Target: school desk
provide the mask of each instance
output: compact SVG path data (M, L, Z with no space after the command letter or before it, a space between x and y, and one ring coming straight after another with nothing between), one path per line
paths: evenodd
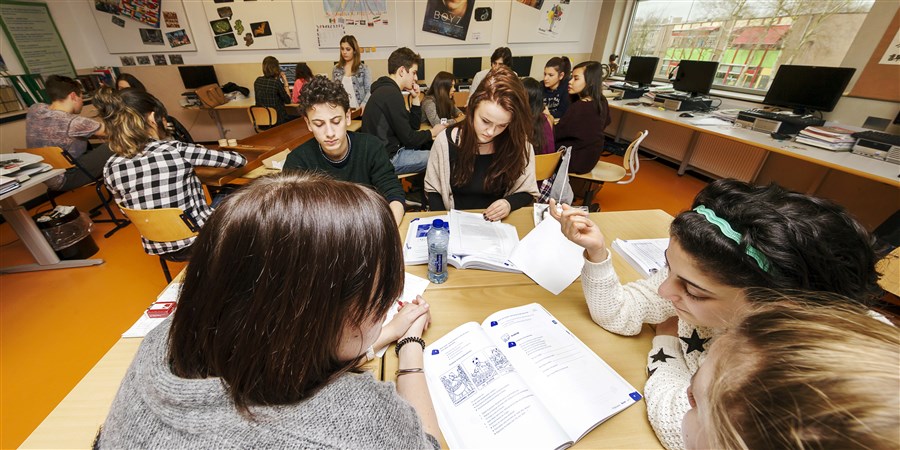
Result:
M654 333L647 325L638 336L619 336L604 330L593 322L588 311L579 279L556 297L523 275L492 272L468 269L460 271L450 266L448 281L441 285L428 285L425 295L432 311L432 324L423 337L428 344L464 323L472 321L479 323L492 313L504 309L536 302L541 304L641 393L646 379L646 359ZM645 402L641 401L603 423L576 444L574 448L661 448L647 419ZM671 216L660 210L592 213L591 218L601 228L609 244L616 238L630 239L667 237ZM641 275L616 253L612 251L613 263L622 283L638 279ZM515 224L521 238L533 227L529 209L524 208L514 212L506 222ZM398 362L392 347L384 354L384 379L394 381ZM426 277L427 266L407 266L407 272ZM420 215L409 214L400 230L405 230L409 222Z

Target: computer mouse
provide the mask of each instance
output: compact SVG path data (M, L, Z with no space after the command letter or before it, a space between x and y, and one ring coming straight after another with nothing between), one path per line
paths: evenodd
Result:
M791 135L774 132L770 133L770 135L773 139L778 140L780 141L789 139L792 137Z
M694 117L694 115L688 112L684 112L684 113L679 114L679 117L683 117L688 118Z

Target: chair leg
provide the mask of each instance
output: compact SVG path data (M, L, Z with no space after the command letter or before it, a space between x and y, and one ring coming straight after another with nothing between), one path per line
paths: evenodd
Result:
M172 279L171 275L166 262L164 258L161 256L159 256L159 260L167 283L171 283Z
M110 206L111 194L109 200L103 193L103 185L101 182L95 183L95 190L102 204L93 209L99 210L100 207L104 208L111 219L103 219L93 220L97 223L112 223L116 226L111 230L104 234L104 238L108 238L121 229L127 226L131 223L128 219L118 219Z

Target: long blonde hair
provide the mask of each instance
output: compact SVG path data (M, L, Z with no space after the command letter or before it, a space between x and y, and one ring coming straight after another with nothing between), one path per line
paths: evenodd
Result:
M97 110L107 132L110 149L117 155L130 158L140 153L149 141L168 136L164 120L167 116L166 109L160 101L146 91L130 88L118 91L108 87L102 87L94 96L93 103ZM150 113L155 113L155 124L148 122Z
M717 356L708 395L708 409L701 412L700 420L707 432L712 447L733 449L900 448L900 330L869 316L867 310L850 306L821 306L824 297L838 297L834 294L778 294L768 290L756 290L749 294L781 297L781 301L756 307L744 317L742 323L717 339L712 350ZM825 299L827 304L851 303L846 300Z

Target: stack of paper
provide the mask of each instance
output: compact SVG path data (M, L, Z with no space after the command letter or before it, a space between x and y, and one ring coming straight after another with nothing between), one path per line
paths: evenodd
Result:
M851 136L855 131L833 126L811 126L802 130L795 140L801 143L834 151L850 151L857 140Z
M11 191L20 188L20 183L14 178L8 177L0 175L0 194L4 194Z
M663 238L659 239L622 240L618 239L614 240L612 247L619 254L633 267L646 278L648 278L667 267L666 261L665 252L669 245L669 238Z

